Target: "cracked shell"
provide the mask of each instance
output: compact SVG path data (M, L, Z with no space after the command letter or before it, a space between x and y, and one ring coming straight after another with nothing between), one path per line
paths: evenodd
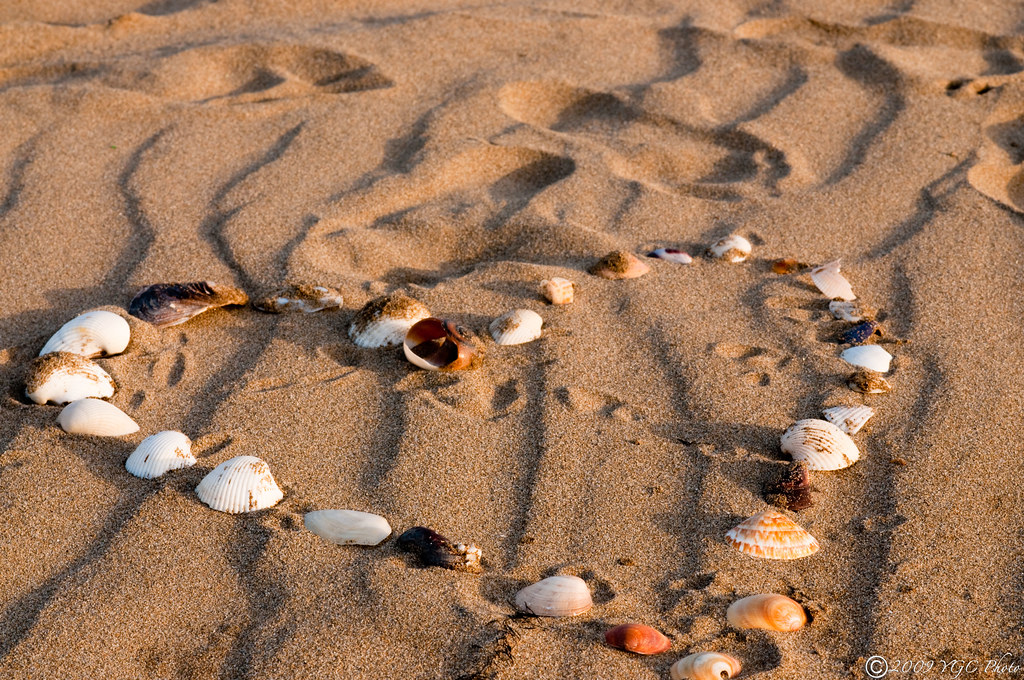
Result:
M717 259L732 263L736 263L743 262L752 253L752 246L749 240L737 234L732 234L721 239L708 248L708 254Z
M846 301L851 301L856 299L849 282L840 272L840 260L836 260L811 269L810 276L815 286L827 297L831 299L840 299Z
M53 352L32 360L26 378L26 395L37 404L51 402L62 404L91 397L104 398L112 396L115 391L114 381L98 364L79 355L66 352Z
M650 271L650 267L632 254L625 251L613 251L605 256L588 270L591 274L607 279L615 280L636 278L642 276Z
M734 677L740 673L742 667L739 660L729 655L715 652L699 652L683 658L670 667L670 676L672 680L725 680Z
M539 616L558 617L576 616L589 610L593 604L591 593L585 581L575 576L567 575L556 575L542 580L520 590L515 597L515 605L522 612Z
M757 594L740 599L730 605L726 613L727 619L732 626L739 629L760 629L787 632L798 630L806 624L807 616L802 606L791 598L778 594Z
M339 291L325 286L317 285L297 284L268 297L253 303L253 306L260 310L272 313L295 312L314 313L322 310L339 308L343 303L343 297Z
M774 510L765 510L750 517L726 533L727 542L741 552L753 557L769 559L787 560L798 559L809 556L818 551L820 545L807 531L784 515Z
M835 425L841 430L849 435L853 435L860 431L866 423L876 413L872 407L862 405L860 406L838 406L825 409L823 413L825 419Z
M327 541L341 545L355 545L374 546L379 544L392 533L391 527L385 518L375 514L351 510L330 509L305 513L304 524L307 529Z
M233 514L254 511L274 506L282 499L284 494L278 486L267 464L258 457L243 455L227 460L216 467L201 480L195 490L201 501L215 510Z
M363 348L376 348L396 346L402 343L410 328L419 321L431 316L430 311L421 303L401 293L393 293L370 301L357 312L349 328L348 335L356 345Z
M868 370L860 370L851 375L847 380L847 384L850 389L860 393L871 394L885 393L890 392L892 388L889 382L878 373Z
M145 438L127 459L125 465L127 471L134 476L146 479L154 479L172 470L190 467L197 462L191 451L191 440L181 432L173 431L163 431Z
M88 358L118 354L124 351L130 340L130 328L124 318L112 312L100 310L94 310L82 314L67 322L49 339L40 352L39 356L58 351L73 353Z
M248 296L241 289L208 281L166 284L153 284L141 290L132 300L129 306L129 313L158 327L167 327L180 324L208 310L230 305L245 305L248 301Z
M496 343L500 345L515 345L530 342L541 337L543 320L536 312L526 309L514 309L493 320L489 326L489 330Z
M86 398L69 403L61 412L58 417L58 423L64 431L69 433L116 437L133 433L139 430L138 424L129 416L114 405L100 399Z
M839 470L853 465L860 457L859 451L855 443L848 435L831 422L817 419L803 419L790 426L783 434L780 440L782 451L791 455L793 460L805 462L810 470L825 471Z

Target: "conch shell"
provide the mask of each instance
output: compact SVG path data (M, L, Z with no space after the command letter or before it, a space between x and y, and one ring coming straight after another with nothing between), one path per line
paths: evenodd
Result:
M467 330L451 321L432 317L417 322L409 328L403 347L406 358L416 366L433 371L450 371L474 368L482 361L483 355L481 349L472 341L472 336Z
M613 251L604 257L589 269L590 273L606 279L618 280L640 277L650 271L650 267L630 253L625 251Z
M803 627L807 621L806 613L801 605L788 597L778 594L757 594L740 599L729 606L726 615L731 626L740 629L762 629L788 632L797 630Z
M729 655L716 652L700 652L688 656L676 662L670 669L670 676L672 680L724 680L735 677L741 670L741 664L739 660Z
M606 643L614 647L635 653L645 655L657 654L667 651L671 646L671 641L659 631L649 626L633 623L627 623L609 629L605 634Z

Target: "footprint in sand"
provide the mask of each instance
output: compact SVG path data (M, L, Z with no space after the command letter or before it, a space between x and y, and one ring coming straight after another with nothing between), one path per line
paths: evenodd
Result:
M968 181L973 188L992 199L1019 212L1024 212L1024 112L1024 78L1013 78L1004 85L998 103L983 125L984 140L978 152L978 161L967 173Z
M737 364L743 381L754 386L766 386L770 384L774 372L785 367L790 362L791 357L781 351L768 348L732 343L718 343L711 345L710 350L720 357L731 360Z

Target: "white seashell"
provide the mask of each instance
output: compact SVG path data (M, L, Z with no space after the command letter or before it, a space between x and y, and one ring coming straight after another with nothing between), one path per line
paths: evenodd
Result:
M341 545L362 545L373 546L379 544L391 534L392 530L385 518L375 514L350 510L323 510L305 513L304 524L308 530L326 540Z
M834 300L829 303L829 309L834 318L851 322L857 322L874 319L875 314L875 310L869 308L856 301Z
M708 253L714 257L720 259L733 263L743 262L749 255L752 251L751 243L745 238L737 234L733 234L722 239L717 242L708 249Z
M541 337L541 330L543 321L539 314L531 310L525 309L517 309L506 313L492 321L489 327L490 332L496 343L500 345L514 345L526 343Z
M70 403L62 410L57 419L63 430L69 433L103 436L121 436L133 433L139 430L138 424L129 416L114 405L100 399L90 398L84 398Z
M823 412L825 419L832 423L844 432L850 435L856 434L874 414L875 410L868 406L863 405L859 406L838 406L825 409Z
M841 358L851 365L879 373L887 373L893 356L878 345L858 345L845 350L840 354Z
M540 285L540 292L551 304L558 305L568 304L574 301L574 283L564 278L554 277L549 280L543 280Z
M818 266L811 270L810 275L815 286L827 297L832 299L837 298L846 301L851 301L856 299L849 282L840 272L840 259Z
M575 576L567 575L556 575L542 580L520 590L515 597L516 607L522 612L539 616L548 616L552 617L573 616L583 613L590 609L593 603L590 591L585 581Z
M687 656L673 664L670 669L670 676L672 680L724 680L735 677L741 670L741 664L739 660L729 655L715 652L701 652Z
M213 509L233 514L258 510L276 505L283 497L283 493L276 483L267 464L257 457L244 455L228 460L220 464L204 477L196 488L199 499Z
M115 389L113 379L96 363L79 355L66 352L53 352L32 360L26 379L26 395L36 403L41 404L52 402L62 404L90 397L103 398L113 396Z
M117 314L108 311L96 310L81 314L65 324L49 339L40 352L39 356L58 351L68 352L90 358L101 356L118 354L124 351L130 341L130 329L126 320Z
M647 257L652 257L680 264L692 264L692 257L687 253L676 249L658 248L649 253Z
M371 300L356 314L349 329L349 336L357 346L365 348L375 348L401 345L410 327L418 321L431 316L430 311L423 305L417 301L400 293L395 293Z
M125 465L128 472L137 477L145 479L154 479L172 470L190 467L196 463L196 459L191 452L191 440L181 432L173 431L163 431L145 438L127 459Z
M803 419L790 426L781 437L781 449L791 455L794 460L806 462L810 470L828 471L841 469L851 466L858 460L860 455L856 445L850 437L833 423L816 419Z

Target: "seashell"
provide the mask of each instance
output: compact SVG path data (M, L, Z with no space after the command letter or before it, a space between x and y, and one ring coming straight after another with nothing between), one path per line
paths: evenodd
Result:
M252 304L256 308L266 312L277 313L296 311L297 312L313 313L327 309L339 308L343 303L343 298L340 292L332 288L317 285L297 284Z
M797 559L809 556L818 551L820 545L807 531L784 515L774 510L769 509L753 515L726 533L726 541L741 552L754 557L785 560Z
M517 309L506 313L492 321L489 327L490 332L496 343L500 345L515 345L530 342L540 337L543 320L536 312L526 309Z
M665 652L671 647L671 641L659 631L649 626L632 623L628 623L617 626L606 631L605 638L607 645L639 654L650 655Z
M430 311L421 303L401 293L393 293L370 301L357 312L349 328L348 335L357 346L364 348L376 348L396 346L402 343L410 327L417 322L430 316Z
M482 359L482 352L472 340L472 333L451 321L429 317L417 322L408 330L403 347L406 358L418 367L435 371L449 371L476 368Z
M775 260L772 264L772 271L777 274L783 275L788 274L807 268L807 264L800 262L794 258L785 258L783 259Z
M481 561L482 551L474 545L453 544L450 540L435 531L426 527L418 526L407 530L395 540L401 550L415 554L424 566L436 566L471 573L480 573L482 569Z
M73 401L63 408L57 420L64 431L70 433L103 436L121 436L133 433L139 430L138 424L129 416L114 405L100 399L86 398Z
M284 494L278 486L267 464L258 457L243 455L228 460L220 464L204 477L195 489L201 501L213 509L233 514L254 511L274 506L282 499Z
M803 419L790 426L781 436L781 449L791 455L793 460L806 462L809 470L829 471L842 469L853 465L860 457L859 451L853 440L844 432L831 422L815 419Z
M840 334L839 339L841 343L857 344L865 342L876 333L881 334L880 324L873 320L868 320L848 329Z
M126 470L132 475L145 479L154 479L172 470L190 467L197 462L191 451L191 440L181 432L173 431L162 431L144 439L128 458L125 464Z
M785 466L772 480L764 486L765 500L773 505L792 511L797 511L810 507L813 503L810 492L810 484L807 463L800 461L794 461Z
M891 391L891 386L886 379L879 374L869 370L863 370L853 373L847 380L847 384L849 388L855 391L867 394L885 393Z
M794 600L779 594L757 594L740 599L730 605L726 614L727 619L732 626L739 629L758 629L788 632L799 630L807 623L807 616L802 606Z
M658 248L648 254L649 257L661 259L680 264L692 264L692 257L683 251L675 249L662 248Z
M613 251L605 256L588 270L589 272L602 278L616 280L640 277L650 271L650 267L630 253L625 251Z
M572 575L556 575L544 579L520 590L515 597L515 605L522 612L539 616L559 617L579 615L589 610L593 604L589 588L584 580Z
M39 356L58 351L71 353L90 358L118 354L124 351L130 341L130 328L124 318L112 312L100 310L95 310L81 314L65 324L49 339L40 352Z
M306 513L304 517L304 524L308 530L326 540L341 545L359 545L374 546L379 544L393 532L386 518L375 514L350 510L322 510Z
M849 282L840 272L840 259L811 269L810 276L815 286L827 297L832 299L837 298L847 301L851 301L856 299Z
M823 412L825 419L837 426L842 431L850 435L856 434L875 413L874 409L868 406L863 405L859 406L838 406L825 409Z
M688 656L678 661L670 667L670 680L724 680L738 675L741 670L741 664L739 660L729 655L715 652L700 652Z
M715 258L720 259L732 263L738 263L746 260L752 251L751 243L745 238L736 234L732 234L721 239L711 246L708 250L708 254Z
M852 322L864 321L873 319L875 315L875 310L855 301L832 300L829 304L829 309L834 318Z
M79 355L66 352L53 352L32 360L26 378L26 395L36 403L43 404L51 401L58 404L62 404L91 397L102 398L113 396L115 389L113 379L96 363Z
M551 279L542 281L540 285L540 294L552 304L559 305L572 303L574 299L574 284L570 281L566 279L557 277Z
M128 310L130 314L159 327L178 325L207 310L229 305L245 305L249 300L245 292L232 286L222 285L207 281L167 284L154 284L143 289L132 299Z
M879 373L888 372L892 358L891 354L878 345L858 345L845 350L840 354L841 358L851 365Z

